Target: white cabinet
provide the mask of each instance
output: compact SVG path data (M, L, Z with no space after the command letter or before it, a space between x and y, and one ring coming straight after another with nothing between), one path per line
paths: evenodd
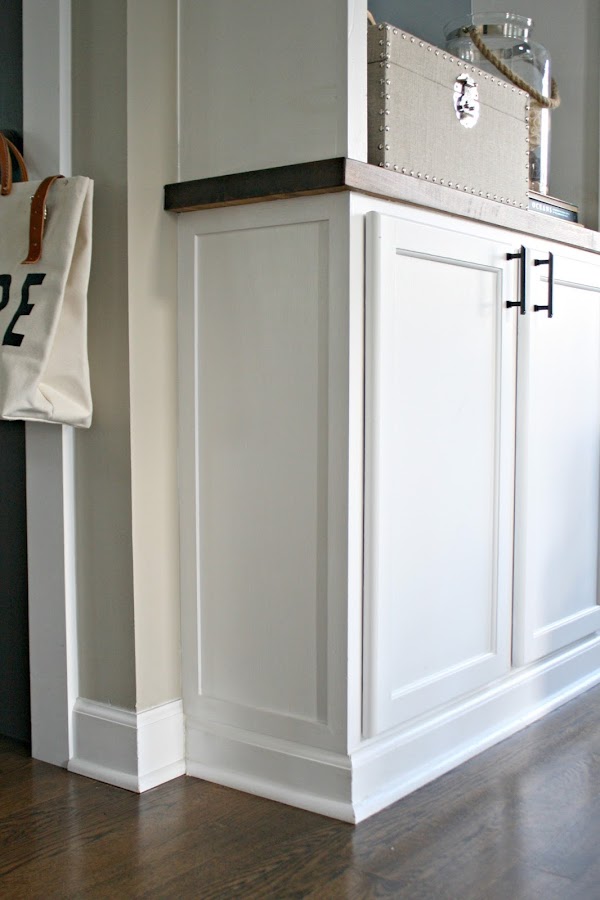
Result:
M510 669L515 378L517 315L506 305L513 290L506 277L506 255L513 247L455 226L452 230L442 217L437 224L417 224L408 218L369 214L366 315L365 606L365 733L370 736L424 713L497 678Z
M466 198L463 218L369 195L392 176L367 166L365 189L210 209L181 216L179 330L182 637L187 773L347 820L359 821L516 730L600 680L600 643L597 596L600 441L600 255L466 218L474 198ZM548 268L548 251L554 252L554 316L534 307L547 305ZM526 266L511 258L526 245Z
M598 597L600 464L600 267L593 256L572 258L560 253L552 255L554 278L550 278L548 248L527 249L528 292L528 314L519 317L517 471L515 542L514 664L526 664L600 629L600 610ZM547 305L550 286L553 290L551 318L546 310L534 307Z
M588 257L552 254L547 247L524 247L518 259L514 236L444 219L422 225L407 217L371 214L367 217L366 380L365 405L365 576L364 733L369 737L434 711L507 673L512 665L525 665L600 629L598 598L600 463L600 266Z

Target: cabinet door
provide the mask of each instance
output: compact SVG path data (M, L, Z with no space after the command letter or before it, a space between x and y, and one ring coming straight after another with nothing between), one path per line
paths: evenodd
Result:
M534 259L548 260L548 252L529 251L529 312L519 323L517 461L515 560L514 661L518 666L539 658L600 629L600 608L598 604L598 561L600 472L600 268L597 263L561 257L554 258L553 317L549 317L545 309L534 311L534 306L547 304L549 265L534 265Z
M512 263L507 284L506 252L516 248L490 240L487 232L437 216L418 223L372 213L368 219L366 349L364 733L371 736L448 703L505 673L510 667L516 334L517 310L505 308L515 289Z

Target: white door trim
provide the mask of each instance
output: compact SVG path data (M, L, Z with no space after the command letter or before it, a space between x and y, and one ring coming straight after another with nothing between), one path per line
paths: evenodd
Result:
M75 541L73 431L70 427L28 423L26 429L27 513L32 742L32 756L65 767L72 754L72 710L77 694L77 652L75 588ZM23 126L26 156L32 179L54 173L71 174L71 0L23 0Z

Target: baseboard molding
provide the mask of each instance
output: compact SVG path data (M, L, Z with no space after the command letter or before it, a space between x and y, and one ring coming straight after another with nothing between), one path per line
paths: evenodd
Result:
M200 723L186 717L188 758L186 774L344 821L353 822L354 818L351 802L351 764L347 756L249 732L243 729L217 723Z
M277 785L268 780L248 776L238 773L227 772L197 763L188 763L187 775L208 781L250 794L279 802L294 807L353 824L356 822L351 803L337 801L288 786Z
M181 699L138 713L80 698L76 701L73 714L74 754L68 764L69 771L99 780L135 792L145 791L185 773L184 720Z
M368 740L348 757L213 722L187 718L188 774L345 821L358 823L406 795L515 733L600 682L600 637L594 637L552 657L519 670L433 716Z
M600 682L600 638L594 637L560 653L515 672L462 702L426 721L367 743L353 755L353 805L357 823L363 820L466 761L514 734Z

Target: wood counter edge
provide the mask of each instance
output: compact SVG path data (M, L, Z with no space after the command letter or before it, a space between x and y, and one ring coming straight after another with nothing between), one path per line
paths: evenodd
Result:
M432 209L442 213L478 221L506 229L600 253L600 233L578 225L528 210L517 208L352 159L340 157L169 184L164 188L164 210L180 213L343 191L355 191L384 200Z

